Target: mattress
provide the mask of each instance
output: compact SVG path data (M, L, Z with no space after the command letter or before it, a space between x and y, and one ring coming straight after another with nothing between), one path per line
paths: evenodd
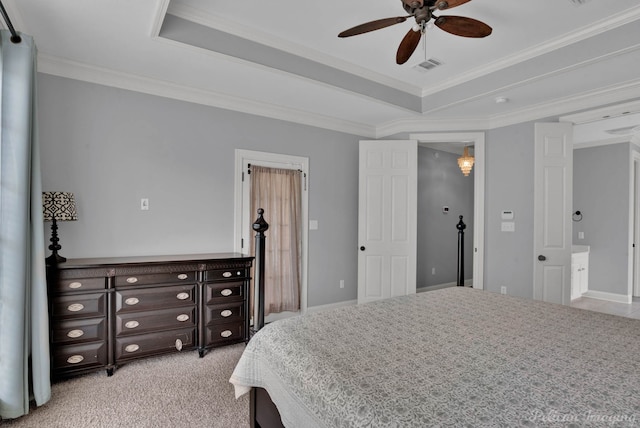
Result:
M640 426L640 320L626 318L462 287L454 287L365 304L334 309L271 323L259 331L249 342L230 379L238 397L255 386L265 388L280 411L283 424L287 427L551 426Z

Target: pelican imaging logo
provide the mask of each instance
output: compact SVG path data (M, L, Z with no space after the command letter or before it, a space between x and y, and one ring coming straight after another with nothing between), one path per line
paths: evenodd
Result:
M573 413L561 413L555 410L544 412L540 410L533 411L529 420L535 423L556 423L567 424L576 423L580 424L589 423L593 423L607 425L612 425L623 424L623 426L634 426L636 422L636 414L607 414L590 411L581 414Z

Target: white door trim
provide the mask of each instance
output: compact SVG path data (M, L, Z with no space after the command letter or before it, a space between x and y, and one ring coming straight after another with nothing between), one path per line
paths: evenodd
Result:
M304 157L239 149L235 149L234 207L234 251L239 253L248 252L249 244L247 239L255 239L250 226L257 217L257 213L252 213L253 217L249 217L248 210L244 209L248 202L248 198L244 198L243 191L243 176L245 164L250 164L280 168L302 169L306 174L302 187L301 207L302 211L302 262L300 300L300 313L305 314L307 309L308 271L308 241L309 233L308 208L309 204L308 185L310 177L309 170L309 159ZM265 213L265 220L269 223L269 213ZM241 247L244 239L245 248ZM268 230L266 234L268 240Z
M467 145L473 144L475 161L474 166L474 234L473 241L474 245L473 270L473 288L484 289L483 274L484 270L484 213L485 191L485 132L459 132L457 133L438 133L410 134L410 139L416 139L419 143L459 143L463 142Z
M629 230L633 232L629 234L629 241L628 245L629 251L628 295L631 302L633 296L640 296L640 197L639 193L640 189L640 154L630 147L631 154L630 159L629 211Z

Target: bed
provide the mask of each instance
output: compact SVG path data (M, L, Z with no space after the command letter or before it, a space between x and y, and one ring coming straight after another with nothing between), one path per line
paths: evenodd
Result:
M257 332L249 342L230 379L238 396L252 394L252 424L266 428L273 426L306 427L550 426L640 426L640 320L625 318L462 287L453 287L359 305L339 308L274 322Z

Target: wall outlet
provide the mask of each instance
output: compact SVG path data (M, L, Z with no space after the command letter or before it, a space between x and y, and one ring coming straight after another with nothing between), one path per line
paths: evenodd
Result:
M436 270L434 266L431 271L431 274L434 275L436 274Z
M344 280L340 280L339 282L339 286L342 290L345 286L345 284Z
M505 286L501 286L500 291L501 294L507 294L507 287Z

